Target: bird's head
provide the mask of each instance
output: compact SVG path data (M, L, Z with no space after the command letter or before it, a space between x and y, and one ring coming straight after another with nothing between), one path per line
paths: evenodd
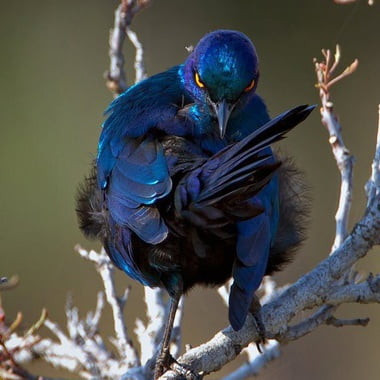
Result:
M218 30L205 35L200 41L189 56L184 65L184 85L196 102L208 105L218 121L220 136L224 137L229 116L238 102L248 99L255 91L259 75L258 66L258 58L254 46L248 37L240 32L228 30Z

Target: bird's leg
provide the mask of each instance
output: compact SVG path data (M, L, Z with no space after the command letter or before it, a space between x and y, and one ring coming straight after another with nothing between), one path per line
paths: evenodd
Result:
M165 327L163 339L159 354L158 355L156 361L154 373L154 380L158 379L170 366L175 360L170 354L170 341L174 320L175 316L178 306L181 295L181 293L179 292L174 295L170 297L170 309L168 319Z
M250 307L250 311L254 319L255 325L255 327L258 333L259 337L258 341L256 343L257 348L260 353L262 353L262 350L260 345L262 345L266 344L266 331L264 323L262 319L261 309L261 305L259 300L257 296L255 294L254 296Z

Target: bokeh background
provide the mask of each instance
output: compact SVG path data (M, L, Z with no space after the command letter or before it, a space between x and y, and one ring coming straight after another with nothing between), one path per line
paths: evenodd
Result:
M74 209L74 198L77 184L87 172L95 153L103 111L112 97L104 85L103 74L108 64L108 34L117 0L56 0L12 1L0 0L0 275L19 274L21 281L17 289L1 294L9 319L22 310L25 328L38 318L42 307L47 307L51 318L63 325L65 297L70 291L83 314L93 307L101 282L91 265L81 259L72 249L77 242L89 248L98 246L85 240L78 231ZM379 98L380 36L380 4L369 7L364 0L345 6L338 6L331 0L191 0L156 0L151 7L137 17L133 25L145 47L148 73L153 74L183 61L187 54L184 47L196 43L203 34L218 28L238 29L253 39L261 60L261 78L258 91L266 100L272 115L298 104L318 102L312 58L320 55L320 48L334 48L338 41L342 48L344 66L357 57L360 62L358 72L333 89L335 104L343 126L345 142L356 157L354 194L351 225L360 218L365 202L363 187L369 175L375 141ZM380 379L380 307L376 305L342 306L337 315L345 317L371 317L368 328L348 327L341 329L324 327L282 349L282 356L262 372L261 379ZM293 281L314 266L328 254L334 235L334 216L338 196L339 176L327 142L327 133L320 123L318 110L282 144L307 174L313 196L312 222L307 242L293 264L275 278L281 283ZM196 289L187 298L184 325L184 342L197 346L227 324L227 311L214 290ZM144 310L141 287L119 272L117 278L120 289L129 283L134 287L125 312L131 330L136 317L142 317ZM379 251L374 250L358 266L363 272L380 270ZM37 363L29 368L35 372L73 377ZM129 82L133 80L133 49L128 45L126 52ZM111 334L111 316L107 310L101 326L105 334ZM242 359L227 366L223 373L234 369ZM210 379L220 379L221 373L209 375Z

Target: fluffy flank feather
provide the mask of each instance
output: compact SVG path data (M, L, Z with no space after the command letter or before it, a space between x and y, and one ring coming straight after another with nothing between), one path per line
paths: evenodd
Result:
M280 190L279 195L279 221L278 228L274 243L270 251L266 274L269 275L282 269L285 264L291 262L297 250L306 238L306 232L310 223L311 200L309 187L306 182L304 173L298 169L291 157L285 155L277 152L276 157L283 163L277 172L279 177L279 186Z
M89 174L78 187L76 198L76 211L80 228L86 237L94 239L103 239L106 233L107 219L106 211L102 207L102 195L100 190L97 185L97 175L95 166L93 165Z

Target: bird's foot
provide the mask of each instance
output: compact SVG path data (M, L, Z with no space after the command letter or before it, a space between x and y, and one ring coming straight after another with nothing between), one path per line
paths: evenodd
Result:
M262 346L264 346L267 342L265 325L264 324L260 312L253 314L255 325L256 330L259 336L259 338L256 342L256 346L259 353L262 353Z
M259 301L257 297L255 296L252 302L250 309L250 311L254 319L255 327L259 337L257 341L256 340L256 345L259 352L262 353L262 349L261 346L264 346L267 342L265 325L262 318L261 310L261 306Z
M202 380L205 374L201 373L196 373L186 366L175 361L176 362L172 364L171 368L179 375L180 375L179 379L184 380Z
M167 370L172 369L179 374L181 379L188 380L201 380L204 375L195 373L190 369L183 365L177 362L172 356L168 350L163 350L157 358L154 371L154 380L158 380Z
M168 348L164 348L160 353L156 360L156 362L154 372L154 380L156 380L164 374L176 360L172 357L170 353Z

